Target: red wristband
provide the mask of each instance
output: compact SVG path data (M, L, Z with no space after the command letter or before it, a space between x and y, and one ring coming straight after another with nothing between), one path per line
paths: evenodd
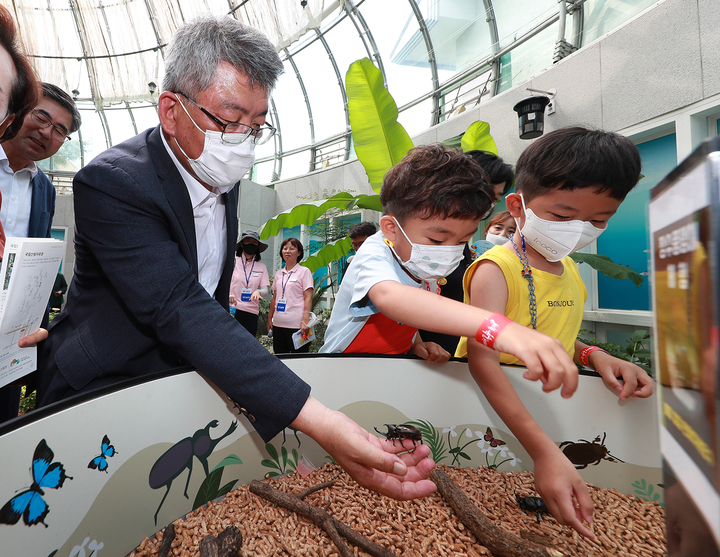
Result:
M483 320L476 334L476 340L482 344L494 350L494 342L501 331L508 325L513 322L505 316L497 312Z
M579 357L581 364L586 367L591 367L589 364L589 357L592 352L598 351L602 351L608 353L607 351L599 347L595 346L588 346L581 351Z

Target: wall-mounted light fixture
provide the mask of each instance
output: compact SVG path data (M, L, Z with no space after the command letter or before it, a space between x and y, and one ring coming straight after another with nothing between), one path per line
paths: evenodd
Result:
M151 95L152 95L155 93L157 86L155 82L152 81L148 83L149 90Z
M77 89L73 89L71 93L72 93L72 97L74 101L77 101L78 98L80 93Z
M546 106L549 114L555 113L555 107L553 101L555 94L555 90L547 91L542 91L528 88L527 90L545 94L541 96L534 96L524 99L516 104L512 109L518 114L519 122L519 137L525 140L537 138L543 134L544 130L544 118Z
M308 2L306 1L308 0L301 0L300 3L302 8L304 8L306 7Z

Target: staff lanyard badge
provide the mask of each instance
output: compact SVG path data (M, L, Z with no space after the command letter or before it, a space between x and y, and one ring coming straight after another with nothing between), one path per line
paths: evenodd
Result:
M286 304L285 291L287 284L290 280L294 271L291 271L287 276L286 280L282 281L281 278L282 286L282 295L279 299L276 307L276 311L281 312L285 312Z
M241 293L241 301L244 302L249 302L251 298L252 293L252 289L250 288L242 288Z

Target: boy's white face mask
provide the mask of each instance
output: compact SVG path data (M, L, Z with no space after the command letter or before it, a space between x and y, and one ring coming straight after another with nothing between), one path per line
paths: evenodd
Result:
M530 209L525 206L524 199L520 193L525 216L525 224L520 230L526 242L550 262L558 262L572 253L587 246L600 236L605 229L597 228L589 222L580 220L564 221L550 221L540 218ZM516 222L520 229L519 219L515 218Z
M387 243L397 258L412 275L421 280L428 281L437 281L446 277L456 269L463 257L464 244L456 245L435 245L415 244L408 238L398 221L394 219L399 229L412 248L410 257L406 262L401 259L390 242Z

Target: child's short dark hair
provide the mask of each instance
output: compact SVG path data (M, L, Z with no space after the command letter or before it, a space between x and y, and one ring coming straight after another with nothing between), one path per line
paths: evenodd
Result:
M550 132L537 140L520 155L515 168L515 182L516 190L522 193L526 202L552 190L572 190L580 188L594 188L600 193L606 192L613 199L623 200L640 179L641 159L638 150L629 139L617 133L576 127L567 127Z
M364 237L368 237L374 235L377 231L377 227L373 223L365 221L360 223L355 224L350 230L349 235L350 238Z
M491 184L499 184L505 182L505 186L502 193L503 196L507 194L514 184L514 172L511 165L504 162L502 158L495 154L490 152L479 150L472 150L465 153L471 157L487 172Z
M486 173L472 158L459 151L447 148L439 144L434 144L415 147L396 165L385 176L380 194L380 198L384 213L393 215L401 221L410 217L433 218L482 219L493 207L494 196Z

